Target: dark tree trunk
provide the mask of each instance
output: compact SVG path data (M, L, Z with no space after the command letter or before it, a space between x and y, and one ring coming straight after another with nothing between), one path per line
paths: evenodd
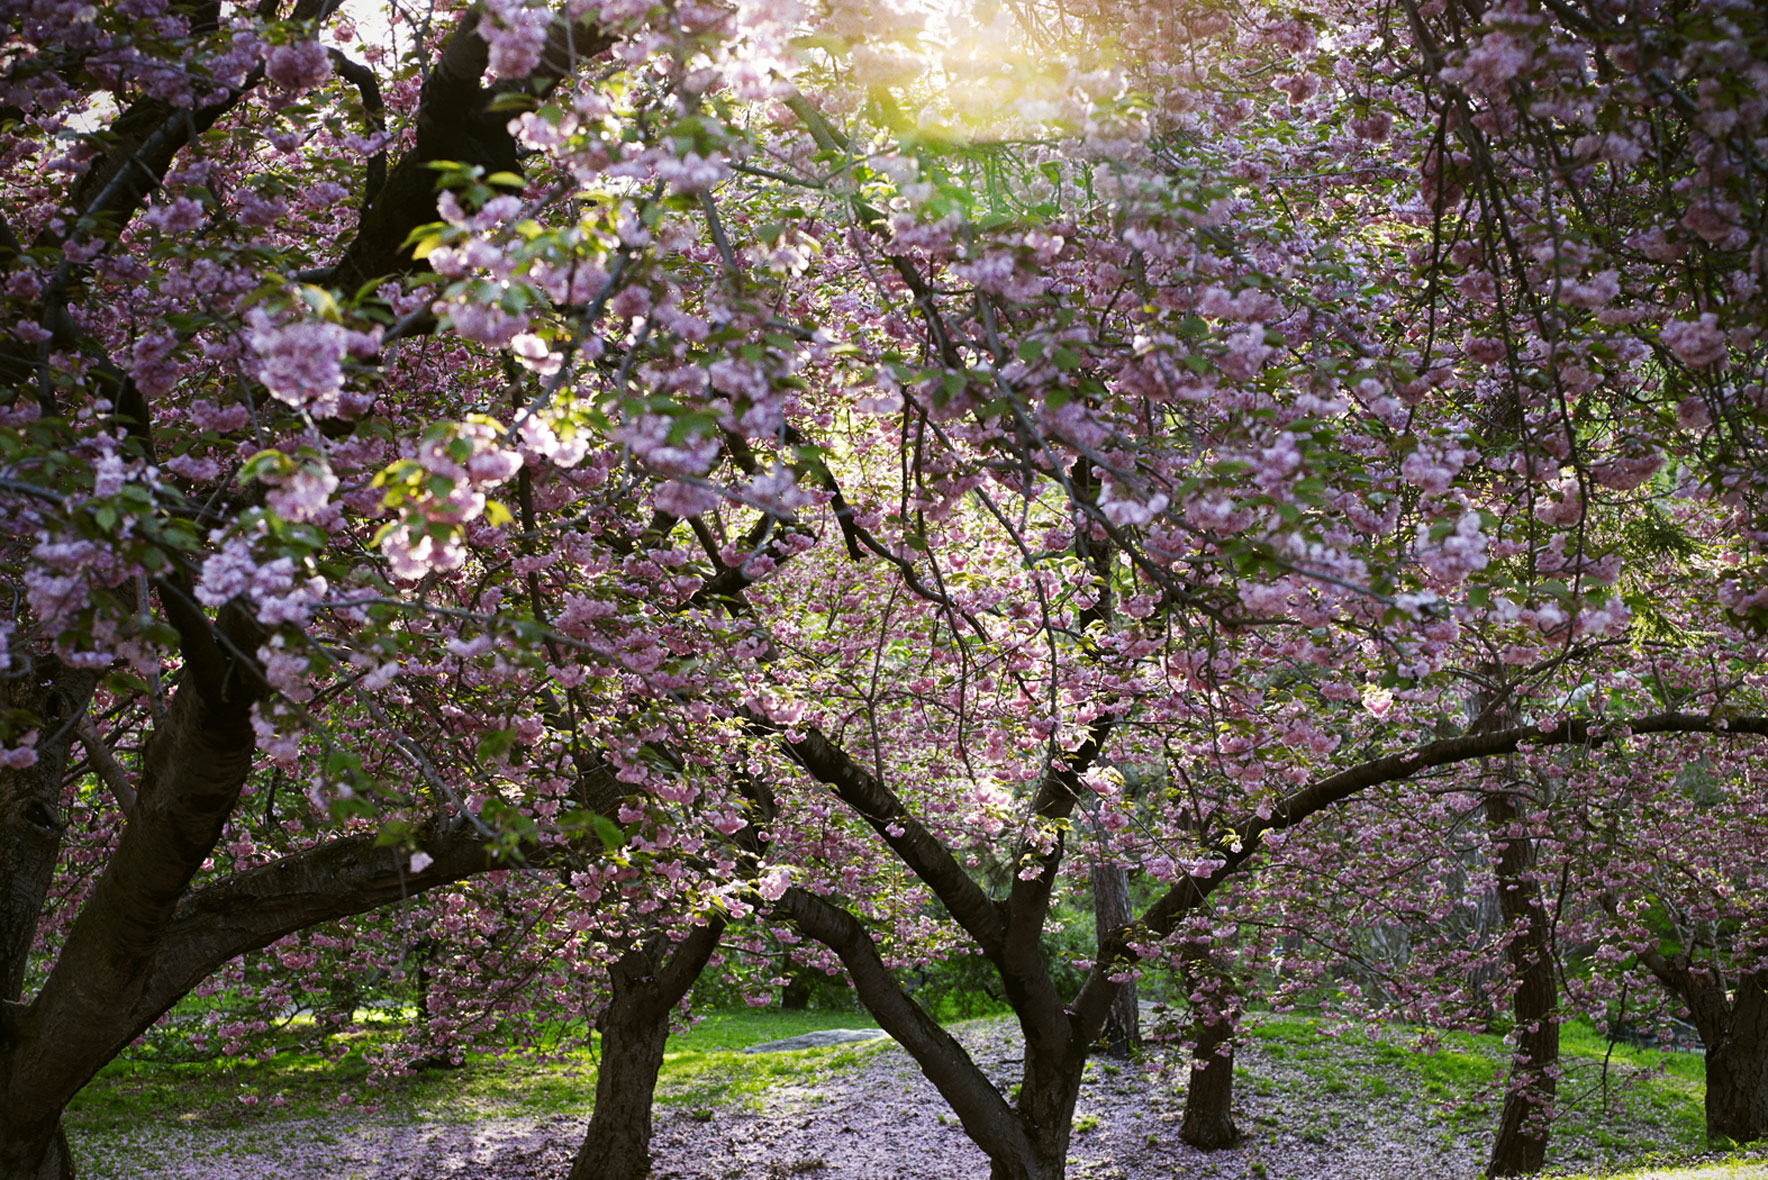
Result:
M799 887L789 888L774 912L839 954L860 998L879 1023L914 1058L926 1076L950 1104L968 1136L991 1160L991 1180L1060 1180L1064 1173L1075 1100L1092 1035L1078 1036L1050 987L1034 999L1021 971L1002 974L1025 1036L1025 1060L1018 1102L1012 1105L957 1041L905 993L882 960L867 928L847 910ZM1035 942L1016 948L1028 964L1038 955ZM1019 967L1016 958L1002 952L1000 959Z
M1768 989L1768 975L1758 974L1744 978L1733 1003L1730 1035L1717 1046L1708 1048L1706 1102L1707 1132L1710 1140L1746 1143L1768 1139Z
M1493 792L1485 801L1486 817L1496 845L1495 879L1500 910L1509 938L1507 957L1516 984L1512 1002L1516 1042L1499 1129L1489 1159L1487 1174L1492 1177L1530 1175L1542 1169L1549 1138L1559 1053L1559 1030L1550 923L1538 884L1530 873L1534 860L1533 841L1520 831L1522 812L1513 794Z
M586 1136L573 1165L569 1180L642 1180L651 1173L650 1150L654 1090L663 1059L671 1012L701 973L723 930L723 921L715 919L705 926L695 927L683 941L674 944L661 934L624 954L611 968L611 999L600 1020L601 1041L595 1106Z
M1111 933L1128 926L1133 918L1129 894L1127 868L1120 863L1098 863L1092 869L1095 922L1099 947L1103 950ZM1132 982L1125 985L1111 1005L1102 1038L1108 1053L1118 1057L1127 1057L1140 1045L1139 1010L1136 985Z
M780 1004L783 1009L793 1011L807 1010L813 981L807 970L792 964L787 965L788 981L781 991Z
M45 1128L40 1125L26 1127L7 1124L5 1135L0 1138L0 1176L8 1180L74 1180L75 1171L66 1139L58 1119Z
M1237 1145L1242 1137L1232 1117L1233 1052L1239 1002L1227 972L1210 957L1206 948L1197 947L1187 949L1181 973L1194 1012L1191 1035L1196 1045L1188 1079L1185 1109L1180 1131L1181 1141L1202 1150L1219 1150Z
M28 668L0 678L0 707L25 712L37 718L37 763L24 769L0 769L0 1001L19 1000L44 900L55 870L65 824L61 814L62 785L75 726L87 707L97 677L68 668L48 657Z
M75 723L85 714L96 679L93 674L69 669L49 657L12 675L0 677L0 705L32 714L37 720L37 762L29 768L0 770L0 1086L16 1073L20 1048L17 1030L23 1007L18 1005L44 901L54 873L65 825L60 806L63 780ZM22 1112L0 1100L0 1180L72 1180L73 1168L59 1121L59 1110Z
M1240 1142L1240 1134L1231 1116L1233 1061L1232 1023L1224 1020L1207 1024L1199 1035L1196 1058L1191 1067L1180 1137L1183 1142L1203 1150L1216 1150L1234 1146Z
M1706 1104L1708 1138L1718 1144L1728 1141L1740 1144L1768 1139L1768 1045L1759 1036L1752 1044L1735 1042L1719 1052L1708 1054Z
M219 628L170 586L161 599L181 639L186 660L183 681L146 749L138 803L42 988L28 1006L9 1003L0 1026L0 1180L30 1180L71 1171L58 1129L63 1107L97 1070L146 1026L134 1023L134 1007L148 989L159 946L187 885L215 843L253 762L255 740L249 717L251 707L267 688L255 664L232 653L255 650L262 631L244 611L225 607ZM31 854L49 857L46 865L6 852L4 885L9 911L37 887L33 872L52 874L59 847L59 789L70 739L89 699L93 678L88 675L65 684L38 685L39 761L11 785L35 773L55 795L27 800L20 814L25 827L54 829ZM29 953L28 926L9 921L7 955ZM7 988L15 994L23 967L7 962Z
M1726 1141L1746 1143L1768 1139L1768 970L1755 971L1736 980L1735 990L1728 989L1724 978L1712 966L1692 968L1680 955L1675 962L1653 952L1644 959L1661 982L1686 1004L1706 1049L1706 1117L1708 1137L1720 1146Z
M1010 1155L994 1155L991 1164L990 1180L1060 1180L1064 1177L1080 1080L1086 1057L1083 1045L1078 1053L1072 1044L1058 1046L1028 1034L1026 1058L1015 1112L1025 1132L1024 1148Z

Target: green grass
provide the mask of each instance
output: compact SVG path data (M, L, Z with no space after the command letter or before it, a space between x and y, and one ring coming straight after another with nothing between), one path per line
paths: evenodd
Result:
M1436 1032L1432 1052L1419 1049L1420 1029L1393 1027L1372 1034L1351 1028L1333 1036L1324 1035L1316 1021L1297 1017L1258 1015L1248 1019L1248 1038L1266 1058L1304 1072L1311 1087L1329 1094L1357 1094L1374 1106L1406 1105L1407 1115L1441 1128L1445 1136L1488 1131L1498 1116L1510 1051L1500 1037ZM1610 1044L1587 1023L1579 1022L1562 1029L1560 1082L1550 1161L1562 1167L1599 1165L1611 1160L1658 1156L1686 1158L1705 1149L1704 1057L1693 1053L1667 1053ZM1745 1172L1737 1175L1768 1180L1768 1172Z
M596 1077L595 1053L584 1049L543 1058L468 1054L459 1069L432 1069L370 1085L367 1053L391 1038L372 1029L339 1040L335 1059L311 1052L284 1052L267 1061L219 1059L181 1065L118 1060L105 1067L71 1103L66 1120L71 1135L119 1135L152 1120L190 1126L233 1128L289 1118L314 1118L340 1113L339 1095L350 1095L352 1103L419 1120L588 1113L591 1109ZM668 1042L658 1096L662 1103L701 1108L732 1101L749 1101L774 1086L812 1078L856 1064L871 1047L865 1043L792 1053L749 1056L736 1051L749 1045L828 1028L876 1026L856 1013L767 1010L716 1012ZM241 1096L256 1097L257 1105L243 1105Z
M1768 1162L1759 1155L1708 1160L1694 1163L1646 1165L1613 1172L1585 1172L1554 1175L1553 1180L1765 1180L1768 1176Z
M875 1022L857 1013L755 1009L711 1014L687 1033L670 1039L660 1079L658 1102L683 1107L692 1112L731 1102L750 1104L769 1089L788 1083L810 1083L825 1073L851 1068L876 1046L865 1042L793 1052L745 1055L734 1052L746 1046L828 1028L876 1028Z

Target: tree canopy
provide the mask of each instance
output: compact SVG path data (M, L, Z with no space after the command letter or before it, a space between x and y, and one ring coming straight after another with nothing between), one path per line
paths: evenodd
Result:
M1768 1135L1768 979L1759 844L1764 812L1764 303L1768 26L1749 3L1611 0L1127 7L1095 0L940 7L786 0L431 3L5 0L0 53L0 537L9 596L0 734L0 1177L57 1175L59 1113L79 1087L194 986L241 954L276 945L289 971L312 967L297 931L446 888L423 919L364 924L365 955L424 926L468 970L502 962L536 1005L657 997L697 973L727 925L780 932L807 962L846 973L877 1020L911 1051L1004 1179L1061 1175L1079 1073L1119 991L1146 969L1237 971L1280 998L1308 987L1440 1023L1510 1006L1530 1030L1578 1003L1601 1013L1626 973L1655 980L1737 1064L1732 1106L1708 1104L1715 1136ZM1001 1093L891 973L961 947L994 969L1027 1037L1022 1087ZM1112 863L1147 883L1145 905L1103 938L1071 995L1040 949L1054 900ZM1544 1134L1552 1086L1520 1048L1516 1135ZM1469 993L1474 963L1505 963L1506 984ZM1548 957L1584 964L1554 989ZM1482 889L1510 901L1476 922ZM482 901L455 884L494 873Z

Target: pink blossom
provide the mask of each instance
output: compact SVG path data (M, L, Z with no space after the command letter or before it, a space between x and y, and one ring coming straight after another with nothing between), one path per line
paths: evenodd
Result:
M1749 244L1750 236L1743 223L1745 218L1737 205L1727 200L1709 199L1691 206L1682 219L1682 224L1716 248L1723 249L1740 249Z
M1700 368L1723 361L1727 355L1725 335L1718 327L1716 313L1708 312L1702 314L1697 321L1673 320L1665 323L1661 332L1662 341L1680 361L1692 368Z
M757 891L767 901L777 901L784 895L791 883L790 870L784 866L774 866L759 878L757 884Z
M258 378L277 400L325 418L336 414L339 408L339 394L343 384L343 364L351 334L339 324L301 320L281 327L274 326L265 314L255 310L248 319L251 328L248 339L260 360Z
M179 197L169 202L156 205L143 215L143 223L163 233L172 234L186 233L202 225L206 217L201 203L187 197Z
M1530 64L1531 52L1508 33L1496 30L1487 33L1480 43L1467 53L1459 65L1443 69L1439 76L1446 82L1463 85L1471 90L1493 96L1502 95L1504 86Z
M1664 456L1655 454L1640 457L1618 458L1592 465L1591 476L1596 483L1611 490L1630 491L1642 485L1664 466Z
M245 538L236 536L227 539L220 549L205 559L194 592L197 600L207 606L218 607L251 588L258 563L249 543Z
M241 225L253 228L266 228L288 214L289 208L287 201L277 198L264 198L255 193L248 191L238 195L235 218Z
M1676 408L1676 417L1678 425L1685 430L1699 430L1711 425L1712 418L1705 399L1698 395L1690 395L1679 402Z
M266 75L275 86L288 92L300 92L320 85L331 76L332 68L327 48L316 41L303 41L276 46L266 55Z
M17 745L10 747L0 747L0 767L16 770L24 770L37 764L39 755L35 747L38 737L38 730L31 730L24 734L18 741Z
M728 178L730 172L728 164L719 156L706 157L697 152L691 151L681 157L665 156L656 163L657 179L667 182L672 192L683 193L696 193L710 190Z
M1231 379L1240 381L1249 380L1257 375L1273 350L1264 343L1265 331L1262 323L1252 322L1242 331L1231 336L1226 341L1227 351L1219 363L1220 370Z
M1350 122L1351 129L1358 138L1374 142L1384 142L1390 135L1393 123L1392 116L1382 112L1376 112L1365 118L1353 118Z
M1611 269L1600 272L1585 283L1568 283L1561 288L1560 299L1568 305L1593 308L1602 306L1613 300L1619 293L1620 288L1618 271Z
M653 503L657 510L679 518L691 518L716 507L723 499L716 490L679 480L668 480L658 486L653 495Z
M304 463L282 478L266 497L267 506L285 519L298 522L313 520L326 510L331 496L338 486L338 480L324 460L316 462Z
M416 580L433 571L444 572L460 568L466 561L466 551L456 536L450 536L439 545L427 527L419 531L406 524L390 529L382 541L382 550L394 577L407 580Z
M525 77L538 66L552 16L550 6L531 6L520 0L492 0L485 6L492 19L479 22L478 30L489 46L489 67L498 78L510 79Z

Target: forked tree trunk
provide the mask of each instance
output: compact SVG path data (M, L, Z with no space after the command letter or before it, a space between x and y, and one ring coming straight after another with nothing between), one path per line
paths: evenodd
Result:
M1127 867L1120 863L1105 862L1093 865L1092 876L1096 931L1099 944L1102 949L1110 932L1127 926L1133 918L1129 894ZM1108 1053L1118 1057L1127 1057L1140 1045L1139 1010L1136 985L1132 982L1124 986L1112 1004L1102 1038Z
M600 1022L601 1041L595 1106L586 1136L573 1164L569 1180L642 1180L651 1174L650 1150L654 1090L663 1060L671 1011L697 979L722 935L722 920L696 927L678 944L659 934L617 960L610 973L611 998Z
M1530 1175L1542 1169L1548 1144L1559 1060L1559 1030L1550 923L1538 884L1530 873L1534 860L1533 841L1516 830L1523 816L1514 794L1492 793L1485 801L1486 818L1496 843L1495 878L1500 909L1509 938L1506 955L1516 984L1511 1002L1517 1041L1498 1131L1490 1156L1486 1174L1493 1177Z
M1195 1048L1188 1081L1185 1109L1180 1131L1181 1141L1202 1150L1217 1150L1237 1145L1242 1137L1232 1117L1233 1052L1238 1000L1227 972L1210 957L1206 948L1187 949L1181 973L1194 1012L1191 1033Z

